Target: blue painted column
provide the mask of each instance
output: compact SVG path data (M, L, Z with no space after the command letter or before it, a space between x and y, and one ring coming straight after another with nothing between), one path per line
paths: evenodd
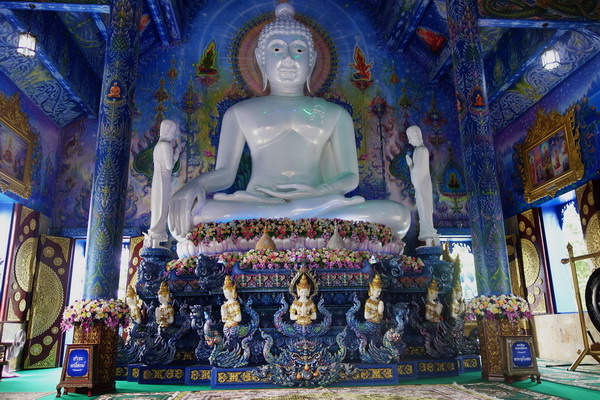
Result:
M479 294L489 295L510 293L511 289L505 240L505 234L496 168L494 150L485 80L482 49L476 17L477 13L475 0L448 0L448 23L454 71L454 76L461 141L465 171L469 213L476 273L476 278Z
M86 271L84 297L90 299L117 297L129 166L133 101L138 68L139 38L139 24L143 0L111 0L111 4L100 106L97 144L87 237Z

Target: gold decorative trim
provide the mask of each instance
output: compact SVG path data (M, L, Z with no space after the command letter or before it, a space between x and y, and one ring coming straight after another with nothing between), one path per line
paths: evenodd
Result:
M15 277L18 284L25 292L32 292L32 283L34 272L34 265L37 246L37 238L31 237L24 241L18 249L15 261L14 268Z
M538 199L548 196L553 197L558 190L575 182L583 177L584 166L581 160L581 152L579 142L579 131L574 126L574 107L567 111L565 115L561 115L556 109L547 113L539 106L536 112L535 122L529 129L524 142L517 146L522 162L519 167L524 185L524 196L526 201L530 203ZM561 144L561 154L557 164L549 147L555 143L564 144L564 157ZM567 162L567 168L563 167Z
M10 191L23 198L29 198L31 194L32 157L35 138L31 131L28 117L22 108L20 98L18 94L8 97L0 92L0 142L5 150L11 144L15 152L15 155L4 169L0 169L0 192ZM14 167L20 171L22 167L23 172L15 174L13 171ZM16 158L25 151L24 159ZM17 161L25 163L21 167Z
M39 266L38 277L36 285L36 290L34 294L32 308L32 314L29 331L29 337L34 338L42 334L52 326L61 313L64 299L63 287L59 277L50 267L40 261Z
M532 242L526 239L521 239L522 256L523 260L523 266L525 286L528 289L535 284L538 277L540 273L540 260L539 255L535 246Z

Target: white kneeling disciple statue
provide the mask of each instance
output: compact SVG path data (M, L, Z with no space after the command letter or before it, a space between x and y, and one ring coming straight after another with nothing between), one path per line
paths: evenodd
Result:
M319 98L304 95L305 83L309 91L309 79L315 66L317 56L312 36L308 28L294 18L294 7L288 3L279 3L275 9L276 19L264 27L260 34L255 54L262 76L265 90L270 84L270 95L243 100L229 108L223 117L215 169L194 178L176 192L171 198L168 218L170 231L179 242L185 241L186 235L196 224L204 222L226 222L236 219L269 218L333 218L386 224L401 240L410 226L410 214L406 207L397 202L386 200L367 201L358 195L350 198L343 196L358 187L359 175L354 130L352 118L342 107ZM205 193L226 189L233 184L245 144L251 149L252 173L247 188L230 195L218 193L211 199L206 199Z
M406 132L410 144L415 147L412 157L407 154L406 159L410 172L411 180L415 189L415 197L419 219L419 232L418 239L425 242L427 246L439 246L440 244L437 232L433 225L433 197L429 163L429 151L423 142L421 129L418 126L414 125L408 128Z

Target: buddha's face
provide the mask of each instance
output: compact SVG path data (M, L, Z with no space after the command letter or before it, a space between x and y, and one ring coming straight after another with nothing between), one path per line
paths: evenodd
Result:
M265 73L272 87L291 88L303 87L310 74L310 58L309 47L306 39L302 35L292 34L281 34L277 35L273 35L269 40L265 49Z

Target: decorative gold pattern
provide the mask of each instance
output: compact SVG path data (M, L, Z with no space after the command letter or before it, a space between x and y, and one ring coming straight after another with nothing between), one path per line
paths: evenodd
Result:
M19 225L23 225L24 222L30 214L34 212L32 209L23 206L21 209L21 215L19 223Z
M22 180L18 180L13 176L0 170L0 193L8 190L23 198L27 199L31 194L31 161L35 138L31 132L29 118L22 108L20 99L18 94L8 97L0 92L0 122L5 125L24 142L27 147L27 153L25 159L25 167Z
M51 332L53 334L54 334L58 333L59 329L59 328L55 326L56 327L52 327Z
M58 267L62 265L63 263L63 259L58 257L57 257L53 259L53 263L55 267Z
M43 344L47 346L51 344L53 342L53 338L52 337L48 335L49 336L45 336L43 340Z
M585 238L587 247L589 253L600 252L600 225L599 214L597 211L590 219L588 225ZM600 268L600 258L596 257L591 259L594 264L595 268Z
M526 288L528 288L535 284L540 272L540 260L536 246L532 242L527 239L520 239L521 244L523 263L523 268Z
M521 326L520 321L512 322L507 319L491 320L483 318L478 318L477 323L479 334L481 354L482 370L483 379L488 379L495 376L497 377L502 376L501 341L500 336L516 336L521 334Z
M21 244L18 250L15 262L15 276L19 286L26 292L31 292L32 288L32 282L34 271L34 264L37 245L37 238L31 237Z
M37 343L33 345L32 345L30 349L30 354L32 354L33 356L37 356L42 353L43 348L41 344Z
M521 216L527 219L528 223L532 225L534 224L534 219L533 212L532 208L521 213Z
M591 206L595 205L594 204L594 197L592 192L591 190L588 194L588 204Z
M59 316L62 311L64 296L63 287L59 277L50 267L40 261L36 289L34 293L32 306L33 314L30 323L30 329L31 339L43 333L51 327Z
M542 296L536 308L533 312L536 313L546 313L547 311L545 297Z
M58 274L60 275L64 275L65 271L65 269L63 268L59 268L57 271Z
M211 369L205 369L203 370L192 370L190 374L190 378L192 381L203 380L210 380L211 373Z
M16 290L20 287L19 286L17 282L13 282L12 286L12 290Z
M47 258L51 258L53 257L55 252L53 247L48 246L43 249L43 255Z
M28 235L30 231L29 226L28 227L27 225L23 227L23 233L26 235Z
M25 311L27 307L27 303L25 299L21 299L18 305L18 308L21 313Z
M478 368L479 366L479 364L478 359L474 358L470 358L472 359L463 359L463 366L466 368Z
M140 370L138 367L134 367L133 369L132 367L132 377L135 378L139 378L139 374Z
M56 366L57 348L58 342L55 342L51 350L50 348L48 357L34 364L30 364L31 362L29 357L25 360L24 365L25 369L46 368L51 368Z
M413 365L409 364L407 365L397 365L397 369L398 375L413 375L414 373Z
M76 324L73 336L73 344L82 343L99 344L98 372L98 381L99 385L114 385L115 375L117 350L118 334L116 330L111 328L104 324L95 324L87 331L80 326Z
M522 221L520 221L519 224L519 230L520 232L524 232L525 228L525 223Z
M531 236L532 232L532 231L531 227L527 227L526 231L526 235L529 236Z
M52 236L52 241L56 244L58 244L61 248L62 253L62 257L60 257L61 261L66 260L70 258L70 250L72 242L72 239L64 237L60 237Z
M21 292L18 291L14 293L13 298L17 303L21 298Z
M584 166L581 160L581 156L578 127L574 127L574 107L562 115L556 110L545 113L542 108L538 107L533 125L529 128L525 141L517 146L522 162L519 167L524 186L524 192L525 200L530 203L540 198L547 196L553 197L558 190L582 178L584 171ZM563 173L535 186L531 180L531 167L529 157L530 153L533 149L561 132L564 132L564 139L567 147L569 163L569 168Z
M35 231L37 227L37 220L35 219L31 219L30 222L30 229L31 231Z

